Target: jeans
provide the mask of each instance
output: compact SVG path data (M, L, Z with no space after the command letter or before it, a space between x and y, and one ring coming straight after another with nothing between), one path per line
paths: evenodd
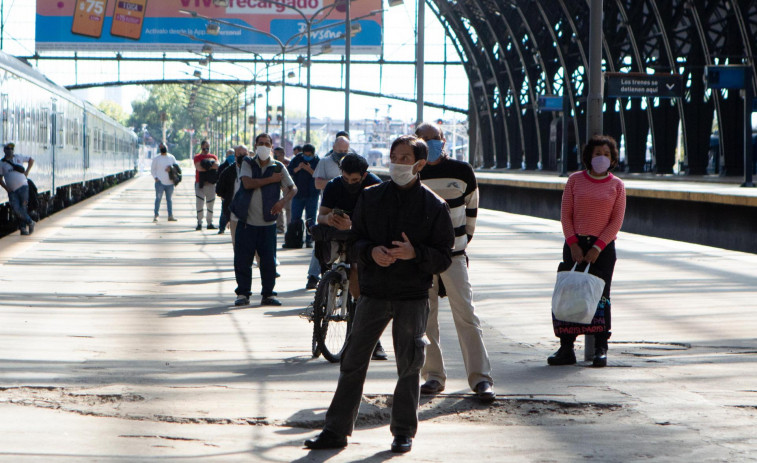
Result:
M292 213L289 222L301 219L302 217L303 209L305 211L306 219L306 224L311 224L315 224L318 205L319 196L311 196L313 197L301 198L293 197L291 204L291 211ZM306 235L306 242L312 242L312 238L306 225L305 229Z
M25 185L13 191L8 193L9 198L9 202L20 223L22 229L34 222L29 215L27 208L29 192L28 185Z
M155 189L156 193L154 209L154 215L157 216L159 215L159 210L160 204L165 191L168 216L171 217L173 216L172 209L172 197L174 190L174 184L166 185L159 181L155 181Z
M244 223L238 223L235 230L234 257L234 267L237 286L235 293L249 297L251 295L252 265L256 251L259 256L259 268L262 287L261 294L264 298L274 295L273 291L276 279L275 253L276 249L276 225L260 226L255 226Z
M367 371L373 351L382 333L388 324L393 319L392 334L397 366L398 380L394 391L390 427L391 434L415 437L418 425L418 417L417 412L420 395L420 371L425 359L425 349L427 341L424 335L429 308L427 299L404 301L394 301L374 299L362 295L358 300L352 330L348 337L340 366L340 374L337 388L326 416L324 429L342 436L351 435L357 417Z
M224 199L222 199L222 207L219 222L219 230L225 230L226 227L230 220L228 215L226 211L230 208L227 207L227 201Z

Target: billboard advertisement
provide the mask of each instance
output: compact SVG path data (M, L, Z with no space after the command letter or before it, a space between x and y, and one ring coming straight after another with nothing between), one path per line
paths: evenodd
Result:
M333 53L341 53L344 48L345 18L345 0L283 0L277 1L249 0L37 0L36 21L36 51L62 50L67 51L142 51L147 52L200 51L205 44L214 45L214 53L233 53L243 51L261 53L280 53L281 48L274 36L288 46L286 52L305 54L307 23L311 23L311 42L315 53L320 52L321 46L330 45ZM351 39L351 53L379 54L382 46L382 0L351 0L350 13L353 30L359 30Z

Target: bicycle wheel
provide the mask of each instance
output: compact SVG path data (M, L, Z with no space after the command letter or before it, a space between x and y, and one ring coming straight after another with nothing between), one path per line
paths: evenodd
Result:
M339 362L351 327L351 321L352 311L347 309L352 306L352 302L348 287L348 281L345 275L337 271L329 271L324 275L319 284L316 293L314 306L315 310L314 325L314 334L317 329L318 342L321 352L326 359L333 363Z

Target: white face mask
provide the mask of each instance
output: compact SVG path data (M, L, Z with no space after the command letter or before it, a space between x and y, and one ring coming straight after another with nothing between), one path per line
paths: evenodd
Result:
M611 160L607 157L603 156L599 156L592 158L591 162L592 168L597 174L602 174L606 173L609 168L611 164Z
M260 145L262 146L257 146L255 150L255 154L258 156L261 161L265 161L269 159L272 151L271 147Z
M417 174L413 172L414 168L418 165L418 161L414 164L410 165L391 163L389 165L389 173L391 178L393 182L399 186L404 186L410 183L415 179Z

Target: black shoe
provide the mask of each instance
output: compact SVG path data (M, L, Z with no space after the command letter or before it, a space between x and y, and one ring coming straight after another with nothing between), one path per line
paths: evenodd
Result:
M306 285L305 289L308 290L316 289L319 282L319 278L315 277L311 275L312 276L308 276L307 284Z
M408 436L396 435L391 445L391 451L394 453L404 453L409 452L412 448L412 438Z
M267 296L269 297L263 297L261 301L261 305L276 306L281 306L282 304L278 299L272 296Z
M488 381L481 381L475 386L474 391L476 396L481 402L486 403L490 403L495 400L496 396L492 388L492 384Z
M327 430L323 430L319 435L314 438L305 441L304 446L310 449L316 450L321 449L334 449L347 447L347 439L345 436L341 436Z
M553 366L566 365L572 365L576 363L576 358L574 350L572 346L561 346L558 351L548 358L548 364Z
M313 248L313 243L311 242L306 242L306 248Z
M222 229L218 229L220 230L216 233L219 234L224 234L224 231L226 230Z
M602 347L595 348L592 366L600 368L607 366L607 348Z
M387 354L383 348L380 342L378 342L376 346L372 355L372 360L385 360L389 359Z
M214 230L218 228L216 227L212 224L208 224L207 229L210 230Z
M435 380L429 380L424 383L420 388L421 395L434 395L443 392L445 388L439 381Z
M198 231L202 230L202 227L201 223L198 223L196 229L194 230Z

